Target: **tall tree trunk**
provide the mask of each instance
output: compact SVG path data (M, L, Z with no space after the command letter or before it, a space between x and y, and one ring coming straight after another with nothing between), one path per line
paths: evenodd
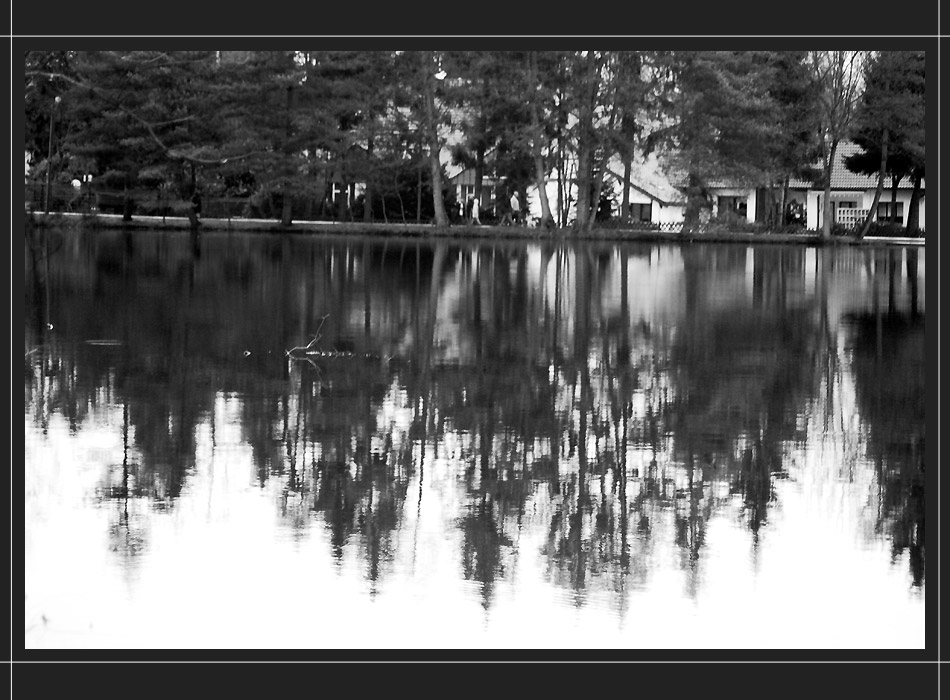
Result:
M436 226L445 227L449 225L447 213L445 209L442 188L441 169L437 150L434 155L430 156L430 169L433 193L433 197L435 217Z
M695 230L700 222L700 215L702 210L707 207L708 203L705 196L703 184L699 177L693 173L689 173L687 180L687 185L686 192L687 200L684 215L683 231L687 232Z
M475 178L474 191L474 196L475 206L481 207L483 185L484 169L484 146L480 143L476 150L476 159L474 171Z
M349 185L344 181L341 185L341 195L336 206L337 214L337 218L341 223L345 221L347 217L348 207L347 203L349 191Z
M281 226L290 226L292 221L292 198L289 193L285 193L282 199L282 203Z
M889 136L889 131L886 127L882 132L881 145L881 157L877 184L873 200L858 235L858 239L863 239L867 233L875 216L883 189L884 178L886 173L887 163L887 156Z
M831 146L830 151L824 164L824 207L822 213L822 227L820 238L823 242L829 241L831 235L832 219L832 210L830 198L831 192L831 173L838 144L837 140L833 140Z
M292 116L295 98L295 94L292 86L288 86L286 96L285 129L285 158L290 159L293 155L289 147L289 143L293 135L293 125ZM281 225L290 227L292 219L292 196L287 192L283 192L282 202Z
M557 193L558 227L563 227L566 221L565 210L564 177L564 164L563 147L559 136L558 141L557 186Z
M546 187L546 175L542 150L542 131L535 101L531 100L529 104L532 127L532 153L534 162L536 185L538 190L541 209L541 219L540 224L541 228L549 228L553 223ZM534 89L537 85L537 77L536 52L531 51L529 55L529 63L531 79L531 88Z
M194 162L190 163L190 187L189 198L191 203L186 210L189 221L190 228L193 233L197 231L200 225L195 205L195 196L197 192L196 169Z
M786 210L788 203L788 194L790 179L789 175L787 173L783 180L780 199L779 218L779 227L786 225Z
M578 190L576 208L575 231L585 231L590 228L592 207L591 203L594 150L594 137L593 128L594 104L598 83L595 58L591 53L586 59L585 73L587 73L585 89L581 95L578 117L577 171L576 180Z
M369 168L367 171L366 184L364 194L364 204L363 219L365 223L371 223L373 220L373 199L374 195L373 178L373 167L372 163L374 148L374 142L373 135L371 132L368 137L367 150L367 157L369 164Z
M443 200L441 171L439 156L440 152L436 119L436 114L432 71L434 67L432 52L424 52L424 74L426 122L429 152L429 159L435 219L435 224L440 227L447 227L449 223Z
M593 186L591 196L591 209L587 224L587 230L592 229L599 211L599 206L605 173L606 157L605 157L594 178Z
M122 220L127 222L132 220L133 200L130 193L131 171L127 170L125 174L123 194L123 218Z
M422 180L423 161L421 158L417 170L417 194L416 223L421 223L421 213L422 191L422 186L423 178Z
M545 170L542 156L540 152L540 147L536 147L534 158L535 176L541 210L540 228L549 228L553 227L554 223L546 188Z
M578 145L577 168L576 180L578 189L575 216L575 231L583 231L587 229L590 212L591 182L591 152L590 141L583 123L578 127L581 131Z
M485 164L485 141L484 137L486 130L486 119L483 113L478 116L478 139L475 156L475 170L474 199L478 206L481 207ZM487 76L483 76L482 83L482 97L483 103L487 103L490 95L491 86Z
M775 219L775 203L774 188L771 182L768 187L755 188L755 197L756 203L754 215L754 222L773 226Z
M919 205L922 179L919 170L915 170L913 176L913 187L908 208L907 227L907 232L915 232L920 229L919 210Z
M889 218L891 223L895 223L899 225L903 225L903 219L896 219L898 192L898 186L901 179L901 176L892 175L891 196L890 216Z
M599 211L600 200L610 152L605 143L596 171L596 175L593 175L593 186L591 194L590 213L587 221L586 230L592 229ZM617 107L617 93L615 88L610 115L606 129L606 134L612 134L616 125ZM597 92L596 77L592 75L591 117L594 113L594 100ZM592 137L591 141L594 146L594 125L591 124ZM593 150L590 158L593 166Z

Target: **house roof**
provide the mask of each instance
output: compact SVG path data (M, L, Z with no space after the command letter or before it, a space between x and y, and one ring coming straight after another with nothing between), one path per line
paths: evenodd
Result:
M831 175L831 189L858 190L876 189L877 185L877 176L870 176L851 172L845 165L845 159L852 155L862 152L862 148L853 142L849 141L842 141L837 147ZM809 189L813 187L813 183L806 180L795 179L790 182L790 187L796 189ZM904 178L898 181L898 189L912 189L913 183L912 178ZM890 189L892 185L892 179L889 175L884 177L884 189ZM921 187L925 184L922 180Z
M849 141L842 141L837 147L831 175L831 190L863 191L877 188L877 175L870 176L851 172L845 165L845 159L852 155L862 152L862 148L853 142ZM707 183L710 188L739 188L754 187L754 183L720 179L712 179ZM809 180L792 178L788 184L791 189L805 190L814 188L814 183ZM898 189L912 189L913 183L912 178L903 178L898 183ZM884 190L890 189L892 180L890 176L885 176L884 183ZM822 163L816 163L813 167L820 171ZM922 189L925 184L922 180Z
M666 199L662 198L653 192L635 183L632 177L629 186L633 189L654 201L664 206L668 206L678 204L684 203L680 200ZM623 176L615 172L611 169L607 168L606 172L614 178L622 187L623 181Z
M686 204L682 191L677 189L663 170L655 153L646 157L633 159L630 163L630 184L631 188L664 206ZM622 174L624 165L616 155L611 161L606 170L622 187L623 179Z

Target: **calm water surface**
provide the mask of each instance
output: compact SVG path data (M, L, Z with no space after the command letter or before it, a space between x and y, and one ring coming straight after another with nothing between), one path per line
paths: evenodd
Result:
M775 246L503 244L268 235L52 231L47 269L42 236L25 257L25 638L27 647L169 648L922 648L924 644L924 250L828 250Z

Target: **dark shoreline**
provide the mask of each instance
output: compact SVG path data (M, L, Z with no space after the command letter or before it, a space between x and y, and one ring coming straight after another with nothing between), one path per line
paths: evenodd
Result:
M199 231L207 231L312 234L370 234L413 237L506 240L686 242L717 242L770 243L812 245L902 245L925 246L925 238L867 237L863 239L836 236L824 242L817 233L777 233L716 231L699 233L613 228L596 228L587 233L579 234L570 229L547 230L524 227L457 224L447 228L439 228L434 225L348 222L302 221L284 227L277 221L254 219L202 219ZM123 221L121 215L101 214L93 216L68 213L37 213L27 214L27 225L97 229L190 231L189 220L184 217L137 216L131 221Z

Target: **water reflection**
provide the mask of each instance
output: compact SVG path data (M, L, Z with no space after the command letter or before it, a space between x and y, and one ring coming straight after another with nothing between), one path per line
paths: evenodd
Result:
M918 590L924 585L924 253L918 249L875 251L733 246L490 244L223 234L55 233L58 249L39 242L27 248L25 399L28 445L69 438L49 434L51 420L65 419L71 436L100 429L115 436L122 450L88 459L100 475L89 496L110 512L108 546L129 572L150 546L151 530L199 491L190 484L214 480L238 448L248 450L255 468L245 487L266 493L282 529L297 543L320 540L343 577L353 561L371 597L393 580L412 581L433 532L454 545L457 577L476 586L483 610L492 609L500 587L537 577L564 591L579 610L595 597L625 616L632 595L677 569L687 599L701 598L709 559L718 555L710 530L724 523L744 537L755 561L784 505L780 483L802 485L824 470L875 495L858 511L868 542L884 541ZM286 354L316 338L311 354Z
M874 465L877 488L873 535L888 537L895 560L906 550L909 554L912 579L915 586L922 586L924 578L925 415L922 399L925 393L924 320L916 305L919 282L914 274L919 259L916 250L907 259L909 297L912 301L908 311L903 313L897 299L899 281L902 276L896 254L889 250L887 255L867 256L868 265L877 262L883 271L873 284L871 310L852 314L845 320L852 331L851 348L858 409L867 431L867 452Z

